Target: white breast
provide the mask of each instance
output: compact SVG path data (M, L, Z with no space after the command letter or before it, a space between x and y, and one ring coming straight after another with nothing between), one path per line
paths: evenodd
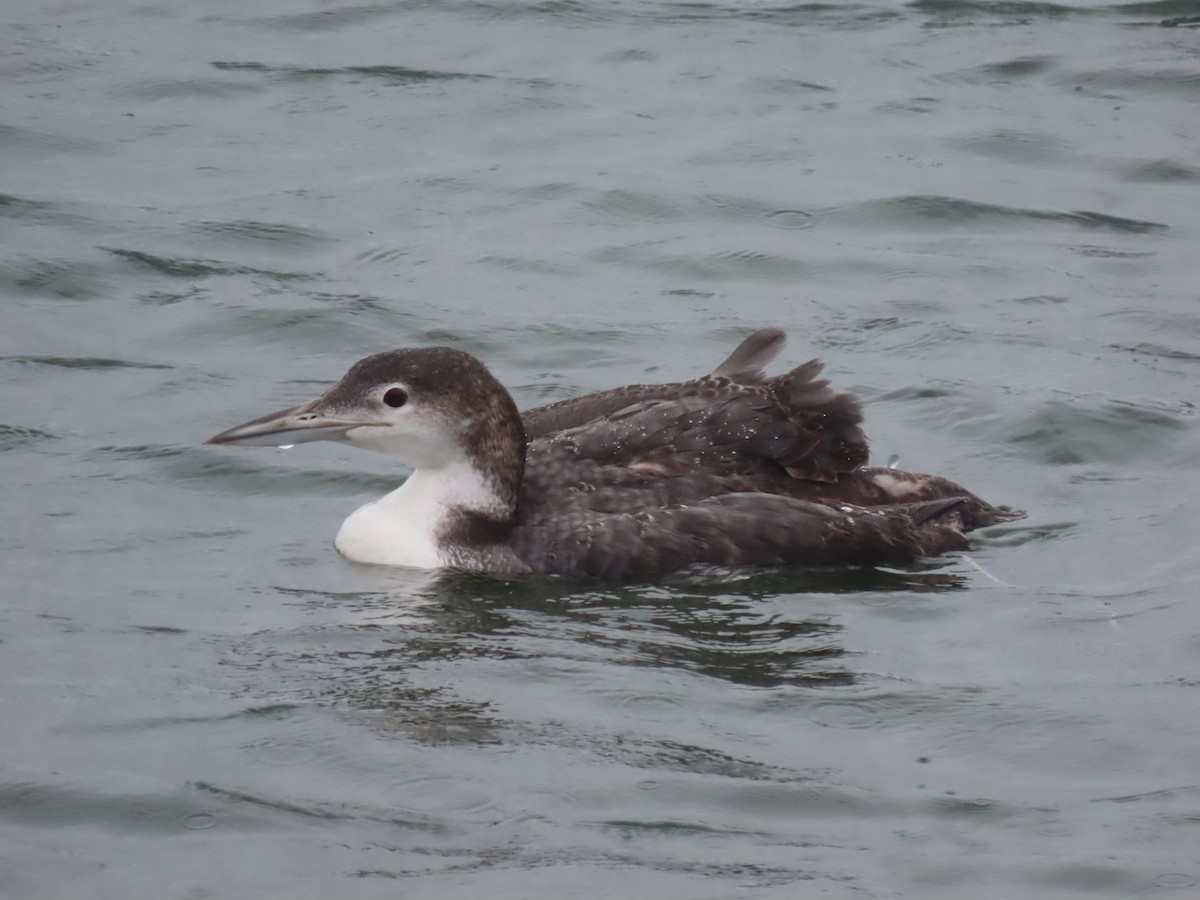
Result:
M437 539L447 517L455 507L479 511L492 511L500 503L478 472L467 463L456 461L442 467L416 470L403 485L385 496L358 509L345 520L335 540L335 547L348 558L361 563L424 568L438 568L447 565L447 556Z

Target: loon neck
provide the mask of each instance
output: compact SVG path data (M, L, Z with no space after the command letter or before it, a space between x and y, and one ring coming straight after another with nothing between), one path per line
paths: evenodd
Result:
M446 468L455 468L453 475L461 479L462 495L456 504L464 511L510 521L515 514L526 465L527 442L520 414L510 394L496 381L495 389L482 399L475 411L462 421L458 442Z

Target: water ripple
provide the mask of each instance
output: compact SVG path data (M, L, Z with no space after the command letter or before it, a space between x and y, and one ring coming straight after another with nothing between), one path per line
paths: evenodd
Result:
M645 245L603 247L592 255L596 261L608 264L631 265L665 272L678 276L700 280L721 280L741 278L754 278L767 280L788 281L805 276L811 269L810 265L796 258L757 250L724 250L698 257L691 257L647 252Z
M153 254L145 251L119 248L101 248L114 256L127 261L138 267L175 278L190 279L236 275L265 276L279 281L310 280L316 277L310 273L271 270L217 260L182 257L171 257Z
M94 220L69 210L65 204L59 202L40 200L12 194L0 194L0 218L9 219L27 224L78 227L89 224ZM0 145L4 144L2 133L0 135Z
M1143 341L1135 344L1115 344L1109 345L1112 349L1136 355L1193 362L1200 361L1200 353L1172 347L1152 342Z
M693 220L700 217L717 221L762 223L774 228L793 230L807 228L813 224L813 214L800 208L782 208L770 202L744 197L728 195L708 194L679 199L653 193L624 190L611 190L582 203L582 207L611 221L661 224Z
M826 684L847 682L853 677L832 664L845 653L836 638L839 627L830 623L805 621L783 622L776 620L748 621L731 618L708 622L689 616L676 616L669 612L654 619L657 629L643 629L633 634L618 629L596 634L592 640L596 645L611 648L633 664L661 668L680 668L739 684L760 686L775 686L783 684Z
M1186 101L1196 101L1200 96L1200 74L1193 69L1136 70L1127 68L1110 68L1099 70L1066 72L1054 79L1057 84L1074 88L1085 94L1105 98L1136 96L1158 97L1164 95L1175 95Z
M917 0L906 5L909 9L926 14L930 20L928 24L961 26L978 25L983 21L1015 26L1028 26L1032 20L1059 20L1069 18L1082 18L1094 14L1088 8L1031 0L929 0Z
M262 93L262 88L256 85L242 84L226 80L208 79L146 79L113 92L116 99L155 101L194 98L221 100L232 100L241 95Z
M911 195L881 199L832 209L819 214L820 219L847 223L857 226L881 226L891 228L924 226L960 228L964 226L1026 227L1030 224L1064 224L1087 230L1101 230L1121 234L1142 234L1164 231L1169 227L1162 223L1116 216L1090 211L1062 212L1003 206L938 195Z
M177 828L188 828L189 817L197 815L195 798L167 793L102 792L76 786L9 782L0 784L0 819L47 828L102 824L121 832L171 833Z
M333 241L331 237L319 230L288 223L245 220L230 220L226 221L202 221L189 226L198 233L229 239L240 244L248 243L308 250L315 246Z
M97 262L59 259L33 259L14 256L0 262L0 291L16 294L30 294L54 297L69 300L93 299L108 295L112 288L111 274L105 266Z
M1025 418L1023 423L1015 425L1009 444L1022 447L1046 465L1073 465L1098 462L1127 462L1149 454L1157 455L1189 429L1179 416L1162 409L1126 401L1110 401L1091 406L1052 400Z
M335 6L323 6L311 11L276 15L267 15L252 21L266 31L273 34L280 31L331 32L346 28L375 25L405 12L405 7L398 7L393 3L361 3L357 4L339 4Z
M989 84L1005 84L1039 75L1058 67L1061 59L1056 56L1021 56L1009 60L987 63L955 73L955 79L966 83Z
M263 812L268 815L271 822L279 823L287 819L313 819L324 821L352 820L381 822L389 825L426 831L440 827L434 822L418 813L407 812L400 816L394 809L392 814L383 815L383 811L317 801L285 800L269 797L262 794L224 787L209 782L199 781L192 785L195 789L220 801L223 807L244 810L252 817L259 817ZM227 810L222 816L228 815Z
M32 444L56 440L58 436L50 432L26 426L11 425L0 422L0 452L7 451Z
M1155 160L1131 162L1118 168L1118 174L1125 179L1134 182L1161 183L1168 184L1179 182L1200 182L1200 166L1173 159L1155 159Z
M488 80L493 77L485 74L416 69L394 65L363 65L336 67L312 67L285 65L273 65L252 61L215 61L210 64L219 70L260 73L284 83L302 83L320 80L339 79L367 80L376 81L387 86L399 86L451 80Z
M65 357L43 356L0 356L0 362L4 362L69 369L104 369L123 368L146 369L174 369L171 365L101 357Z
M100 151L103 146L100 142L81 136L67 136L26 128L4 124L0 124L0 145L10 150L18 148L44 152L60 152L72 155Z
M192 483L215 485L237 496L342 496L371 492L382 494L395 488L399 478L338 469L295 469L279 467L277 460L235 456L198 447L147 444L143 445L97 447L94 452L115 461L135 463L129 476L113 470L104 476L113 482L145 476L144 462L155 462L173 482L185 485Z
M683 206L666 198L643 192L634 192L626 190L610 190L593 199L584 202L583 206L602 216L619 221L660 222L674 222L686 217Z
M1012 162L1044 164L1051 163L1069 163L1076 159L1076 154L1068 141L1050 134L1009 129L998 129L953 139L950 143L960 149L977 154L999 158Z

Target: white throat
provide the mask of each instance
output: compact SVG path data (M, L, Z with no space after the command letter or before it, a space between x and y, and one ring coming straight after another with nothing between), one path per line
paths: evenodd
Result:
M509 513L495 491L474 465L461 456L440 466L419 468L398 488L385 496L358 509L345 520L335 540L335 547L349 559L362 563L425 568L436 568L449 565L447 548L439 544L439 535L453 508L504 516Z

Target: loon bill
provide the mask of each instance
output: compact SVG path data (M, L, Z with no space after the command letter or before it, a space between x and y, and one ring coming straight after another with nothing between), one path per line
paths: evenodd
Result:
M207 443L276 447L318 440L338 441L399 457L416 470L398 489L350 514L334 541L345 557L364 563L430 568L449 567L500 577L534 574L612 580L653 578L696 563L735 566L894 564L969 546L967 531L1020 517L1022 513L990 505L953 482L937 476L870 466L857 398L830 389L817 359L772 378L762 372L785 343L783 331L765 328L749 335L713 373L685 382L620 387L519 412L511 396L478 359L449 347L399 349L370 356L354 364L339 382L315 400L247 422L211 438Z

